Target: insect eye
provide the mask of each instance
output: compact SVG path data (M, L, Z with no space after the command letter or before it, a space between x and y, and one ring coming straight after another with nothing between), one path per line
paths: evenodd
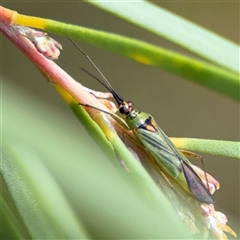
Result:
M128 107L125 106L127 105L122 105L121 107L120 105L119 112L122 114L126 114L127 111L128 113Z
M132 108L130 104L129 106L129 102L122 102L122 103L119 108L119 112L122 114L128 114L129 112L129 110L130 112Z

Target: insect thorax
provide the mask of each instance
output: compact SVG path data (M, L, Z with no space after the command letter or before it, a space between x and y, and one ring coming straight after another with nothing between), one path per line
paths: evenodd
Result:
M134 109L132 111L128 113L125 119L128 125L131 129L135 129L139 127L140 126L145 123L146 119L150 116L149 115L143 112L139 112L138 110Z
M129 113L126 118L126 120L128 120L129 121L134 119L137 118L140 112L138 110L134 109L130 112Z

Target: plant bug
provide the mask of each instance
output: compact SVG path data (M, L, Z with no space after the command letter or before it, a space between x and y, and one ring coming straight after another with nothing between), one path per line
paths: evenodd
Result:
M157 160L156 162L170 175L179 182L179 183L184 189L201 202L214 205L215 201L209 190L204 184L201 179L193 169L188 160L184 155L173 143L157 124L154 119L150 114L136 110L132 101L125 101L113 88L106 78L86 53L76 44L72 40L72 42L77 48L88 60L101 76L102 80L97 78L86 70L81 68L84 72L91 76L104 86L107 90L111 92L118 105L119 112L123 117L123 119L111 113L94 107L89 105L78 103L81 105L94 108L112 116L114 119L126 129L132 131L141 145Z

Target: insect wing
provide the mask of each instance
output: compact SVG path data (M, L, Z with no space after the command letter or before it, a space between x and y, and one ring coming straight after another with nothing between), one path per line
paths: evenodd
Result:
M159 161L160 161L162 168L166 169L166 171L170 173L174 178L177 178L182 171L181 163L174 152L172 150L161 135L158 134L158 132L153 133L141 128L139 128L133 132L137 135L137 137L147 150Z
M182 161L182 168L186 179L188 183L188 186L193 195L200 201L203 202L211 204L214 204L215 202L214 198L212 196L209 192L208 190L199 178L200 177L194 175L197 175L194 171L186 162Z
M208 189L205 186L198 175L195 172L188 163L188 161L185 156L181 153L168 137L160 128L151 116L144 123L134 130L135 134L139 140L145 147L160 163L162 168L163 168L181 184L184 189L188 189L199 201L207 203L214 203L215 201Z

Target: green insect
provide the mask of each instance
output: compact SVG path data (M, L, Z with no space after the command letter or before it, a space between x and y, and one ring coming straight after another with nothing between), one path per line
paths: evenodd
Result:
M73 41L73 43L78 49L89 61L102 77L103 81L100 80L87 71L83 69L82 70L94 78L110 91L118 104L120 114L122 114L124 121L119 120L114 114L95 108L110 115L125 128L132 131L138 140L157 161L165 171L178 181L183 188L201 202L214 205L215 201L209 190L204 184L200 178L190 165L189 161L183 154L172 142L157 124L152 116L148 113L140 112L134 108L134 105L132 101L125 101L113 88L106 78L90 58L87 54L85 54ZM89 107L93 107L85 104L80 104Z

